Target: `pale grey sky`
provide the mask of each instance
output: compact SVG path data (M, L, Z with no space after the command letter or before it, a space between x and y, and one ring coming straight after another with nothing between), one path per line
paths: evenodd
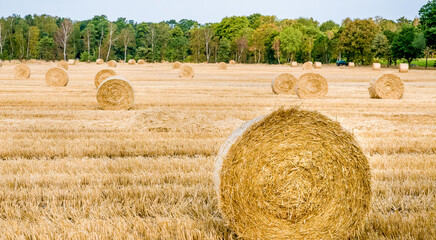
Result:
M139 22L158 22L168 20L193 19L201 23L214 22L219 22L223 17L235 15L239 16L244 15L248 16L253 13L260 13L264 15L276 15L279 19L305 17L312 17L320 22L324 22L331 19L340 24L345 17L356 18L366 18L378 16L394 20L404 16L409 19L417 18L419 9L429 0L287 0L216 0L212 1L202 0L109 0L102 1L88 0L60 0L56 1L42 0L0 0L0 17L10 16L14 13L23 16L29 14L47 14L55 16L66 17L76 20L90 19L95 15L105 14L112 21L122 17Z

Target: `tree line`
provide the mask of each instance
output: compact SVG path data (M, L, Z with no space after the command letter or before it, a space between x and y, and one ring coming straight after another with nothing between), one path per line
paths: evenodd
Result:
M97 59L112 60L144 59L150 62L161 61L206 62L227 62L232 59L242 63L262 63L277 64L295 61L317 61L328 63L341 59L366 64L382 60L389 64L396 64L398 60L406 60L410 63L414 59L428 56L436 47L436 0L431 0L419 10L419 18L410 20L403 17L396 20L390 20L379 17L364 19L344 19L340 25L331 20L321 23L311 18L284 19L258 14L247 16L235 16L223 18L221 22L201 24L193 20L183 19L179 21L171 20L158 23L144 22L140 23L120 17L115 21L109 21L105 15L95 16L91 19L82 21L72 21L71 19L47 15L27 15L23 17L16 15L0 18L0 59L8 60L15 59L41 59L45 60L76 59L83 61L93 61Z

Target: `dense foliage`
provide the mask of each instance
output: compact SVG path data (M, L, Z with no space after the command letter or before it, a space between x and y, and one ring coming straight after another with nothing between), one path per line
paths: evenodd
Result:
M145 59L150 62L156 61L215 62L234 60L245 63L281 63L295 61L303 62L309 60L327 63L342 59L368 64L374 61L384 60L390 64L402 59L409 61L429 53L435 49L436 23L436 0L431 0L420 9L420 18L413 21L403 18L393 21L379 17L366 19L345 19L340 25L332 21L328 21L321 24L311 18L287 19L280 20L273 16L254 15L226 17L220 23L200 24L193 20L184 19L179 21L172 20L158 23L139 23L119 17L115 22L109 21L105 15L96 16L89 20L79 21L46 15L27 15L23 17L16 15L0 18L0 59L40 59L49 60L78 58L82 61L95 61L98 57L106 60Z

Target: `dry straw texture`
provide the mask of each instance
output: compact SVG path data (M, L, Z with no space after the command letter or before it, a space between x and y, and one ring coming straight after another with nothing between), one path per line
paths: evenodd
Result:
M268 116L257 118L245 124L235 131L221 148L217 157L215 168L215 185L219 202L219 208L228 224L240 238L247 239L345 239L358 235L364 225L370 204L371 196L369 163L353 136L342 128L340 124L317 112L291 109L289 110L277 110Z
M115 60L112 60L108 61L107 65L108 63L108 67L116 67L117 66L117 62Z
M134 102L134 91L132 86L129 81L128 81L122 77L118 76L114 76L109 78L102 82L97 91L97 98L98 104L101 109L108 110L126 110L132 107Z
M64 68L62 69L68 70L69 66L68 68L68 63L66 61L62 60L59 62L58 61L57 67Z
M63 68L55 67L57 68L52 68L47 71L45 75L45 79L48 86L58 87L61 86L65 86L68 84L69 78L68 73Z
M292 62L291 63L291 67L298 67L298 63L294 61Z
M296 85L296 92L299 98L305 99L309 99L322 98L327 94L328 90L328 84L325 78L321 75L317 73L306 73L299 77L299 78Z
M230 60L229 62L231 65L235 65L236 63L234 60Z
M69 59L68 61L68 65L75 65L76 63L77 62L73 59Z
M30 68L25 64L18 64L14 69L14 75L16 79L20 79L23 80L29 78L31 73Z
M102 59L97 59L96 62L96 64L100 65L104 63L104 60Z
M369 92L371 98L392 99L400 99L403 97L404 89L404 84L402 80L397 76L393 74L385 74L375 79L370 83Z
M221 70L227 70L227 64L224 62L220 62L218 65L218 69Z
M130 59L128 62L129 65L132 65L136 64L136 60L134 59Z
M194 71L192 67L188 65L182 65L179 72L179 76L182 78L193 78L194 76Z
M314 68L319 69L322 67L322 63L320 62L315 62L314 64Z
M138 64L144 64L147 62L145 60L141 59L139 59L138 62Z
M311 70L313 65L313 63L311 62L305 62L302 67L304 71L305 70Z
M355 67L355 66L354 62L349 62L348 65L348 67Z
M273 80L271 84L272 90L275 94L296 94L295 90L297 79L291 74L287 73L283 73L281 74L280 74Z
M111 69L103 69L96 74L94 78L94 82L97 89L103 81L110 77L115 76L117 75L115 71Z
M373 63L372 68L372 70L380 70L381 68L381 64L379 63Z
M75 64L79 64L80 62L80 60L79 59L75 59L74 62Z
M173 63L172 68L175 69L180 69L181 65L181 63L177 61Z
M401 63L399 66L399 72L402 73L407 73L409 70L409 65L406 63Z

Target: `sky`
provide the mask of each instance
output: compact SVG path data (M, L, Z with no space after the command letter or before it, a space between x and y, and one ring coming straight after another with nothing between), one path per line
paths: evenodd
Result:
M279 19L294 19L300 17L312 17L321 23L330 20L340 23L346 18L366 18L378 16L388 19L395 20L404 16L411 20L418 16L418 11L429 0L286 0L188 0L106 0L102 1L88 0L59 0L55 1L43 0L0 0L0 17L6 17L15 14L23 16L30 14L48 14L53 16L66 17L75 20L83 20L90 19L94 16L105 14L112 22L121 17L138 22L159 22L174 19L178 21L182 19L191 19L203 23L220 22L225 16L247 16L257 12L263 15L275 15Z

